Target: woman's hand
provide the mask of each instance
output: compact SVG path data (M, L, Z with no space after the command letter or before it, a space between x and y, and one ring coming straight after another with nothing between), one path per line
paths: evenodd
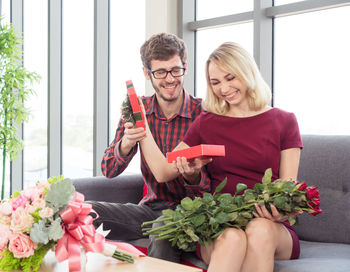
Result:
M260 206L257 204L255 204L255 208L257 212L253 212L253 215L257 218L265 218L271 220L271 221L281 223L289 219L287 218L290 217L294 217L303 213L303 211L299 211L293 212L287 215L282 216L274 205L270 204L271 212L271 213L267 210L266 206Z
M191 184L198 184L200 180L201 175L200 177L201 168L207 164L208 163L212 161L212 158L196 158L193 160L189 161L184 157L178 157L172 164L174 169L175 169L180 173L181 173L186 180L187 181Z

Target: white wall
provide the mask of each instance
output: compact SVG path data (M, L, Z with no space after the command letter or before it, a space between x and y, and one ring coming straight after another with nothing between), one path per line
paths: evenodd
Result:
M146 0L146 39L147 39L154 34L162 32L171 33L177 35L178 31L177 30L177 24L178 0ZM150 95L154 93L152 86L148 80L145 87L146 95Z

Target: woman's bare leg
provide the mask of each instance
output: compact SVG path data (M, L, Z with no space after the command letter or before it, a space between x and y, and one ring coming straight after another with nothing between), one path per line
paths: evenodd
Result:
M283 259L285 260L290 258L292 252L293 242L290 234L283 224L274 222L268 219L262 218L256 218L249 223L246 229L247 241L247 253L242 267L242 271L269 272L273 272L274 263L274 259Z
M245 232L241 230L233 228L229 228L224 231L218 238L214 240L212 245L205 247L201 247L201 254L205 262L210 265L208 267L208 272L224 272L228 271L232 272L236 271L240 271L246 253L247 241Z

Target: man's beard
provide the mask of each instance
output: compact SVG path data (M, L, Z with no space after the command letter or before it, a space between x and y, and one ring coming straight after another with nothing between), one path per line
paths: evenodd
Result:
M179 97L181 93L180 91L176 97L168 98L163 95L159 89L155 84L153 81L152 77L151 79L151 83L155 91L160 97L162 99L167 102L171 102L176 101Z

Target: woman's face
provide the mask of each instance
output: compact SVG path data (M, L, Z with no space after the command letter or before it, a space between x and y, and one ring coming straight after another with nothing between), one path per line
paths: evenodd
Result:
M224 100L232 106L237 106L243 103L248 103L247 96L248 87L242 82L234 75L221 70L219 66L212 62L210 62L208 67L209 81L213 91L216 96L223 100Z

